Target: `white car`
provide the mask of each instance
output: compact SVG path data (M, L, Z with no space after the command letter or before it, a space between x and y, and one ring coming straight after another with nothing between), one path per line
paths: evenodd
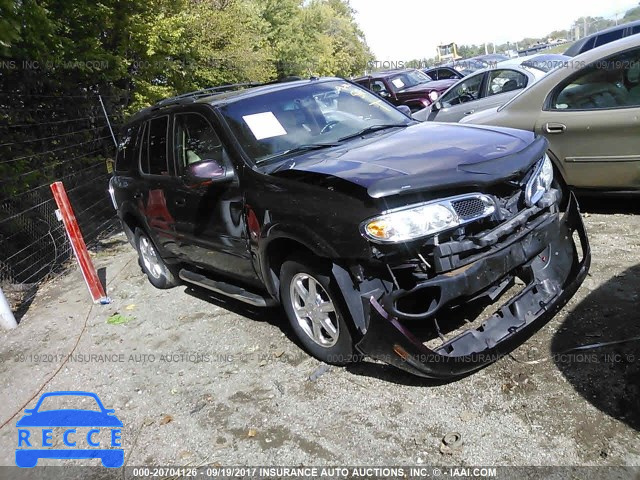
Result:
M413 118L420 121L457 122L466 116L484 110L497 107L504 104L524 89L532 85L558 66L571 58L562 55L551 54L538 54L507 60L469 75L450 87L434 104L413 114Z

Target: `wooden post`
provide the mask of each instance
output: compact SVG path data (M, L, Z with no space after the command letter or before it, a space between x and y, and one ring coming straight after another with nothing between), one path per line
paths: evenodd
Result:
M100 281L89 254L74 213L69 201L67 194L62 182L54 182L50 187L57 205L69 239L75 256L79 265L90 294L94 303L111 303L108 298Z

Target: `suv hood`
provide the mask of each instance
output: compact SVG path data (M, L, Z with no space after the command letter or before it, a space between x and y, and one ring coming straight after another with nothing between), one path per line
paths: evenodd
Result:
M339 178L365 188L371 197L377 198L396 194L470 186L486 186L524 173L542 157L548 145L543 136L535 140L532 132L506 128L451 124L430 122L412 125L402 129L391 129L330 149L313 152L293 158L278 166L273 173L289 170L322 174Z

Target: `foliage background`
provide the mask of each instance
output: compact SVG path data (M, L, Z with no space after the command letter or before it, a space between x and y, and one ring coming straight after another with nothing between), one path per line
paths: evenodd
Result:
M114 145L98 96L102 97L115 132L128 115L164 97L226 83L267 81L288 76L334 75L347 76L362 72L372 57L347 0L0 0L0 283L6 294L10 285L35 285L63 265L71 254L63 227L56 219L49 184L56 180L63 181L88 245L109 229L118 227L107 191L109 175L107 160L114 158Z

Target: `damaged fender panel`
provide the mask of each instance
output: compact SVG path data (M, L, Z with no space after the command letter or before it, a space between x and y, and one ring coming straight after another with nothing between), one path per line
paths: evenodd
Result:
M551 238L549 245L554 253L544 262L537 256L510 272L504 272L505 276L518 270L524 270L530 280L523 290L504 304L478 329L469 329L433 350L429 349L417 339L403 323L383 308L384 298L370 297L371 306L368 330L357 346L362 353L417 375L435 379L443 379L464 375L491 363L521 343L551 319L563 307L579 288L587 274L590 266L591 254L585 230L575 197L572 194L567 210L561 220L555 237ZM573 238L574 231L578 234L582 255L581 260Z

